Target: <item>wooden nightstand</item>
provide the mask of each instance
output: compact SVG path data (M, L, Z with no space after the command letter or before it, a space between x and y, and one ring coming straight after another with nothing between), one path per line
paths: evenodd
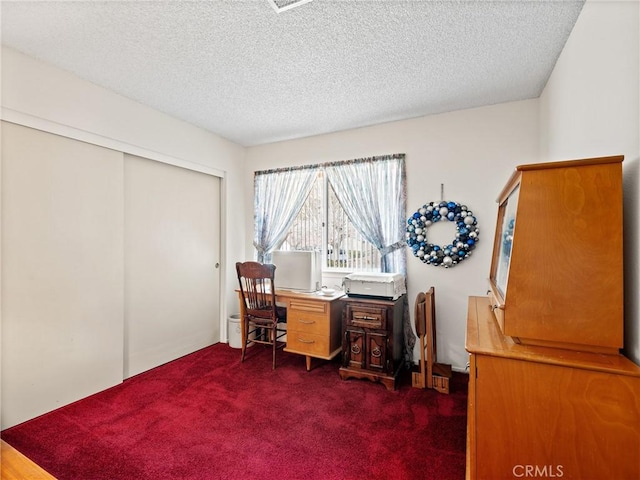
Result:
M359 378L381 383L389 390L395 390L398 376L403 363L403 329L402 325L404 309L404 295L396 300L387 300L367 298L343 298L344 305L342 316L342 351L343 359L342 366L339 370L340 377L344 380L350 378Z

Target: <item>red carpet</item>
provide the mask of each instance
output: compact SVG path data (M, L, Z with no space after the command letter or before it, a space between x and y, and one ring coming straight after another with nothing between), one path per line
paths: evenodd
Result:
M61 480L280 479L310 480L363 479L407 480L430 479L447 480L464 479L465 457L467 375L454 374L450 396L411 387L408 371L396 392L389 392L381 385L365 380L339 380L337 363L315 361L312 372L306 372L304 357L279 352L277 370L271 371L270 350L257 346L249 349L247 360L240 364L240 351L223 344L217 344L130 379L118 386L2 432L2 438Z

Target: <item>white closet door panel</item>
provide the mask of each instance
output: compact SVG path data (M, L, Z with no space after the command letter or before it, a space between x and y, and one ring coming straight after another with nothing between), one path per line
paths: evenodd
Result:
M220 178L137 157L125 155L125 377L129 377L219 341L219 295L220 206Z
M2 428L6 428L119 383L123 374L124 255L123 248L123 154L118 152L16 125L2 122L2 135Z

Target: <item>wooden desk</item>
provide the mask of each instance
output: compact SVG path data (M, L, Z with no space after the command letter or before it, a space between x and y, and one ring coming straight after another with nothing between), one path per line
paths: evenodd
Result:
M342 298L344 294L339 292L332 296L326 296L315 293L303 293L285 290L276 290L276 302L287 308L287 339L285 351L306 356L306 367L308 372L311 368L311 359L315 358L327 360L331 360L342 351L341 330ZM242 319L244 314L244 305L239 291L238 290L241 320ZM244 338L244 321L240 320L242 327L242 338Z

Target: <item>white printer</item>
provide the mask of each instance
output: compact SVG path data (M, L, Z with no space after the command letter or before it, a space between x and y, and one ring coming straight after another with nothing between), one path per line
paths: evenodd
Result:
M385 273L355 272L344 277L343 282L343 288L346 294L350 297L371 297L395 300L406 293L406 288L403 274Z

